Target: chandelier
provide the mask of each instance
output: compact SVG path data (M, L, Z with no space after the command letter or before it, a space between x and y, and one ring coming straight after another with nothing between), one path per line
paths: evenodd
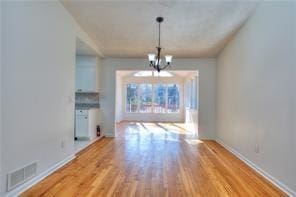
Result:
M160 26L162 21L163 23L163 17L157 17L156 20L158 22L159 26L159 30L158 45L156 48L157 50L157 55L153 54L154 53L148 54L149 63L150 67L152 67L159 72L162 70L166 69L167 67L171 65L172 59L172 55L165 55L165 63L162 63L161 58L161 49L162 49L160 45Z

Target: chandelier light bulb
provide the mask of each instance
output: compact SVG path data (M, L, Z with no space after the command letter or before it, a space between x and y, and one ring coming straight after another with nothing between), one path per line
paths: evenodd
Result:
M172 61L172 55L166 55L165 57L166 63L169 63L169 65Z
M151 54L153 53L149 54L148 53L148 58L150 62L154 62L155 60L155 54Z

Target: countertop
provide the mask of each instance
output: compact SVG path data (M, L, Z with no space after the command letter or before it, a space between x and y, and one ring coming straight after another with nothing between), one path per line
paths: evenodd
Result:
M85 109L96 108L100 108L100 104L96 103L75 103L75 108L78 109Z

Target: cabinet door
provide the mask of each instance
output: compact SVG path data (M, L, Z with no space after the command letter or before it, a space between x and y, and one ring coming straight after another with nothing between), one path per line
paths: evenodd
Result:
M80 138L84 138L89 137L88 134L88 116L84 116L78 115L80 116L76 116L76 134L75 132L76 136L74 137Z
M96 82L96 67L91 65L85 65L81 66L77 66L76 69L76 90L87 91L96 91L97 87Z
M89 136L91 140L96 138L97 137L97 133L96 129L98 124L99 126L99 109L90 109L89 112Z
M82 91L83 87L84 89L83 81L85 77L84 76L82 72L83 72L83 68L80 66L76 66L76 68L75 75L76 73L75 79L75 83L76 91Z

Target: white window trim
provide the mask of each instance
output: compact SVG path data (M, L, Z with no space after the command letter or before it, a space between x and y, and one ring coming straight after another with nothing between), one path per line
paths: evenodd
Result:
M137 102L137 108L135 112L128 112L127 109L128 104L127 103L127 88L129 84L137 84L137 99L139 96L139 91L138 84L136 83L128 83L124 84L124 89L125 87L124 92L124 96L125 94L124 99L125 97L124 101L125 105L124 104L125 108L124 109L125 113L135 114L140 112L138 112L139 106L139 102Z

